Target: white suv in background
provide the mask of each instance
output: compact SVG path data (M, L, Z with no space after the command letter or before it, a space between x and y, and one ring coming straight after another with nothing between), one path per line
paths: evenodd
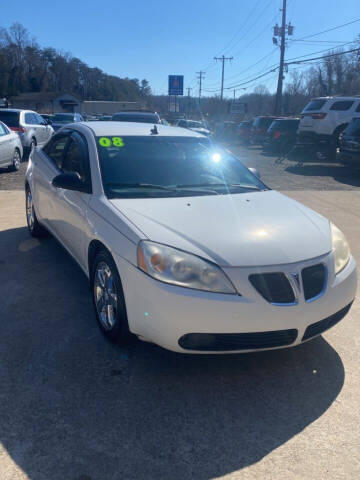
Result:
M353 117L360 113L360 97L336 96L331 97L320 97L312 99L305 107L301 113L301 118L298 131L299 139L301 143L310 143L325 142L337 147L339 136L344 130Z

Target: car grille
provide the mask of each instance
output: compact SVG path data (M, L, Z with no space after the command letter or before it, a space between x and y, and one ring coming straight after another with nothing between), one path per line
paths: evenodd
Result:
M339 311L323 320L312 324L308 326L301 341L305 341L322 333L330 328L340 321L348 312L351 308L352 302Z
M213 334L209 333L191 333L183 335L178 342L182 349L202 351L235 351L272 348L290 345L296 340L298 333L296 329L261 332L247 333L217 333Z
M304 292L304 296L306 301L310 301L320 295L323 291L325 286L326 278L326 272L324 264L319 264L304 268L301 272Z
M253 286L268 302L276 304L291 304L295 302L295 295L288 279L284 273L280 272L276 272L274 273L252 274L249 277L249 281Z

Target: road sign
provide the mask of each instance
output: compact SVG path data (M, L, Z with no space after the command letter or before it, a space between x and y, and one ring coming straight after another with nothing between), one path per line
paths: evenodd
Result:
M236 101L232 101L230 105L230 113L233 114L244 114L248 112L248 107L247 103Z
M168 80L168 95L183 95L183 91L184 77L183 75L169 75Z

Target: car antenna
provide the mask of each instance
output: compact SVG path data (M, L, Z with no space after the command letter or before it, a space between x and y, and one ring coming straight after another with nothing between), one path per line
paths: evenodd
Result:
M152 130L151 128L151 135L157 135L158 133L157 127L155 124Z

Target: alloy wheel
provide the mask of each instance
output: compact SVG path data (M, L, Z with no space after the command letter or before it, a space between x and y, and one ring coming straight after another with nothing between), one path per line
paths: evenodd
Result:
M18 170L20 167L21 160L19 151L17 150L15 150L13 160L13 168L16 170Z
M34 229L34 211L32 195L32 194L29 188L27 191L26 198L26 212L27 222L30 230Z
M97 312L102 325L106 330L110 330L115 326L117 314L117 295L115 281L113 274L108 264L104 262L101 262L97 264L94 274L94 298Z

